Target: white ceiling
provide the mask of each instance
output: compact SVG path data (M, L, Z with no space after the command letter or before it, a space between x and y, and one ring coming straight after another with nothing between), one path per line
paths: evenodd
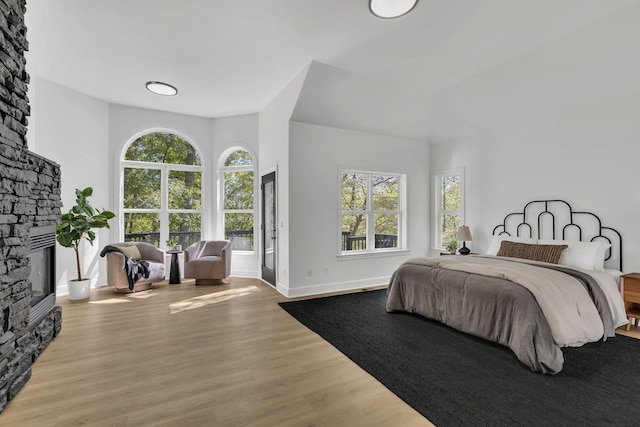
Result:
M456 137L460 130L475 128L499 119L519 108L528 111L540 101L539 90L546 90L545 105L556 91L576 92L593 87L594 78L604 73L614 81L619 62L628 56L628 49L639 52L640 33L635 29L640 13L637 0L420 0L413 12L398 19L377 19L369 13L366 0L27 0L27 36L31 46L27 59L27 72L108 102L207 117L216 117L258 112L312 60L378 80L438 102L443 108L433 108L431 137L442 139ZM179 96L162 98L147 91L144 85L149 80L165 81L179 88ZM599 89L598 96L606 97L624 88L614 82ZM584 78L575 80L590 58L597 69ZM639 53L633 53L631 70L638 76ZM622 73L623 82L631 83L632 73ZM547 65L561 63L561 71ZM621 24L628 33L615 31Z

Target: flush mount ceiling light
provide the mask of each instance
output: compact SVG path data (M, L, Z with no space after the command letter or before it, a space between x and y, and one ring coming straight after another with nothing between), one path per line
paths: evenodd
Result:
M418 0L370 0L369 5L371 12L376 16L382 18L395 18L404 15L413 9L417 3Z
M157 94L165 96L173 96L177 94L178 90L173 86L169 84L161 82L155 81L150 81L146 83L146 88L150 91Z

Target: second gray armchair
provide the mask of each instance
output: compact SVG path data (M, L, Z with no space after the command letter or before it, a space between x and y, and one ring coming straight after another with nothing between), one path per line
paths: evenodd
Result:
M232 251L231 242L227 240L222 240L218 241L204 241L196 242L184 250L184 278L192 278L196 280L196 285L218 284L227 283L226 279L231 273L231 261Z

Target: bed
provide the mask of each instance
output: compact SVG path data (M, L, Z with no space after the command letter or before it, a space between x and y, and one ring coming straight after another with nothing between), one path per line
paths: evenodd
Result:
M600 219L593 213L574 211L565 200L536 200L526 204L522 211L507 214L502 223L494 228L490 247L486 255L444 256L432 258L415 258L407 261L394 272L389 284L386 308L388 312L402 311L417 314L443 323L458 330L502 344L510 348L521 362L534 371L549 374L560 372L564 362L562 347L576 347L615 336L615 329L628 323L619 289L619 278L622 268L622 237L615 229L602 226Z

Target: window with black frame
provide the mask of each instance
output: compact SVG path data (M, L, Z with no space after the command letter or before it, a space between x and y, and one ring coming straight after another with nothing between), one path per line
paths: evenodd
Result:
M405 176L401 174L383 173L352 170L342 170L340 178L341 191L340 250L342 254L391 250L404 247L402 232L404 225L404 216L403 197Z

